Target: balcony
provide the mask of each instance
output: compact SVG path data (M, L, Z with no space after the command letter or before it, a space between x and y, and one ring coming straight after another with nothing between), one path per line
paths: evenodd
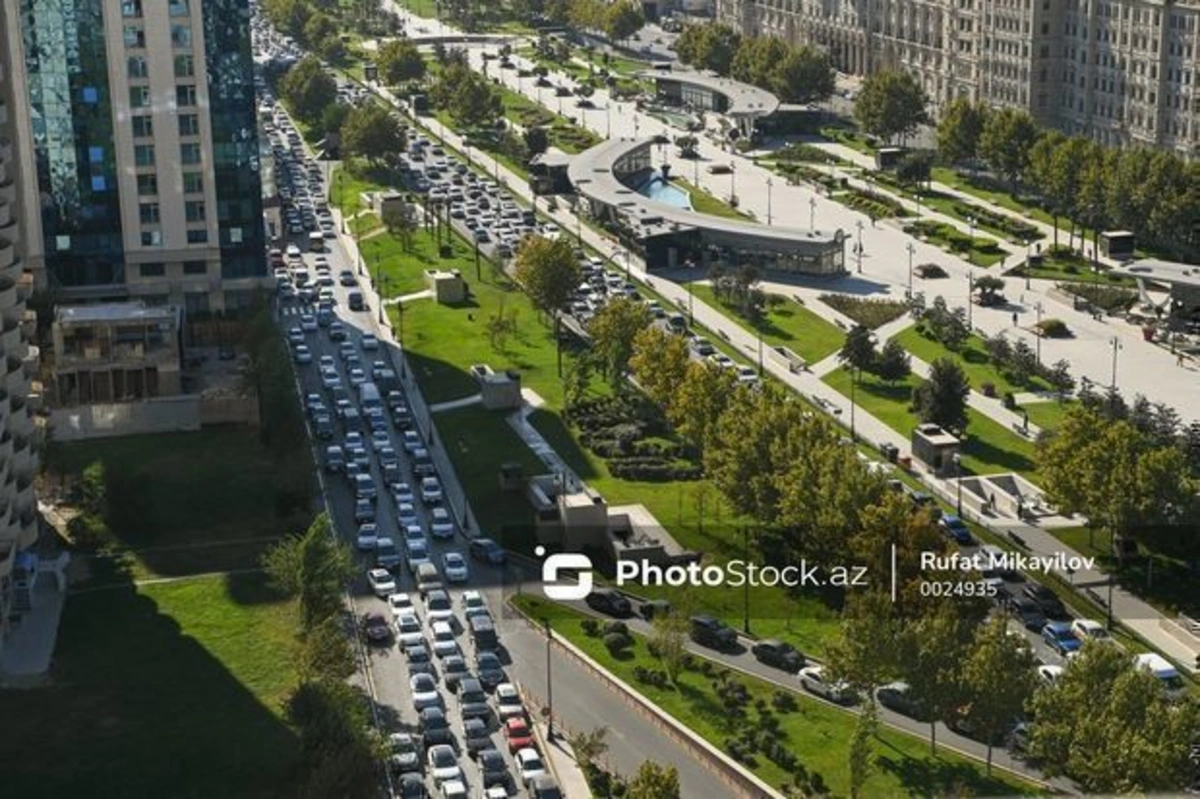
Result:
M11 205L7 202L0 199L0 229L10 224L12 220L11 213Z
M0 270L13 264L15 257L15 249L12 242L6 238L0 238ZM12 282L15 288L15 279Z
M36 376L39 370L40 364L40 348L33 345L27 345L25 353L22 359L23 368L26 376L32 378Z
M14 454L14 440L12 435L6 429L0 437L0 463L5 464L5 469L10 461ZM4 485L1 480L0 485Z
M0 330L0 354L7 355L20 355L24 352L23 347L27 346L23 337L20 325L15 321L4 321Z
M0 98L0 127L6 126L8 123L8 115L7 104Z
M17 281L4 277L0 279L0 310L15 306L19 300L17 285ZM8 263L11 263L13 250L12 245L8 244L9 259ZM7 265L4 261L4 253L0 250L0 264Z
M15 541L7 541L0 544L0 580L11 576L16 555L18 548Z

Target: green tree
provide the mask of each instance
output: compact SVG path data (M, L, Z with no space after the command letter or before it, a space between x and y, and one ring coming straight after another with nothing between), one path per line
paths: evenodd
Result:
M387 86L395 86L406 82L422 80L426 74L426 67L424 59L414 41L406 38L396 38L384 42L379 48L376 60L381 81Z
M717 425L735 392L738 385L736 378L732 371L707 362L690 361L683 377L666 408L667 417L679 434L685 438L700 455L704 454L715 433Z
M625 375L633 349L633 343L638 333L651 324L652 316L644 304L623 297L619 297L602 307L588 323L587 330L592 339L593 347L600 357L604 374L614 388L621 389L624 385Z
M731 75L737 80L766 88L772 84L777 68L785 61L792 49L781 39L771 36L747 37L742 39L731 64Z
M550 142L549 135L545 127L539 126L533 126L525 129L523 138L526 150L530 158L543 153L547 150Z
M608 750L607 736L609 731L607 727L601 726L588 731L571 735L568 741L577 761L582 764L595 764Z
M412 252L414 235L421 225L416 207L410 203L404 202L389 207L382 215L381 220L388 232L397 237L400 241L404 252L408 253Z
M404 131L397 119L385 109L375 104L368 104L352 109L341 128L341 146L346 155L365 158L372 164L385 160L403 151L406 143Z
M1192 767L1188 760L1189 746L1200 734L1200 719L1195 702L1169 703L1155 677L1136 668L1125 650L1103 643L1088 643L1053 685L1038 689L1028 706L1035 719L1030 731L1028 753L1052 776L1068 774L1089 794L1137 794L1181 791L1188 785Z
M341 612L344 588L354 571L353 561L347 548L333 536L328 517L323 514L316 518L304 534L287 538L274 545L264 553L262 564L271 585L282 594L296 599L299 606L302 630L311 630L321 622Z
M264 0L263 7L264 12L272 25L282 32L296 39L303 38L306 25L314 10L306 0Z
M573 293L581 282L581 271L572 247L562 238L552 240L539 236L529 236L521 244L516 255L515 276L536 307L553 318L558 361L558 372L562 373L561 327L561 314L569 305Z
M848 749L849 783L851 799L858 799L864 795L864 787L875 765L875 757L872 743L877 727L877 711L873 702L868 704L858 716Z
M768 88L788 102L799 103L810 103L828 99L835 90L835 72L827 54L808 47L793 48L770 72Z
M896 166L896 177L904 184L910 186L918 186L930 182L933 163L933 152L922 150L908 153L902 157Z
M1039 187L1048 197L1054 217L1054 244L1058 246L1058 214L1070 215L1070 228L1073 236L1076 225L1074 215L1081 189L1081 169L1086 162L1091 143L1086 137L1074 136L1061 143L1054 149L1048 171L1039 167L1037 179L1040 183L1045 182ZM1050 137L1051 142L1057 141L1054 137Z
M302 681L321 679L346 680L356 673L358 665L340 618L331 615L317 624L301 636L297 664L297 671Z
M653 620L653 632L650 640L669 680L674 683L682 671L689 643L690 621L681 611L674 610L670 612L657 614Z
M938 722L948 721L964 703L961 678L961 668L967 657L973 639L974 619L964 617L954 605L940 601L931 612L921 616L905 629L900 641L900 674L909 686L910 696L921 710L921 718L929 724L930 754L936 754L936 732Z
M928 121L928 98L923 89L914 77L905 71L884 71L873 73L865 80L855 103L854 117L866 132L888 142L899 136L909 136L919 125Z
M1093 252L1098 245L1098 232L1108 228L1107 197L1111 171L1113 167L1113 158L1094 142L1089 142L1083 153L1082 163L1077 168L1079 175L1078 192L1076 196L1072 215L1075 220L1093 230Z
M941 116L937 130L937 143L939 155L944 162L952 165L976 158L979 153L979 141L987 116L987 107L973 102L966 98L955 98L948 103Z
M989 112L979 139L979 153L1002 178L1012 185L1027 172L1031 150L1040 132L1032 117L1025 111L1007 108L1003 108Z
M911 372L911 358L905 349L894 339L889 339L884 345L875 364L875 372L884 381L893 384L908 377Z
M326 137L335 136L340 136L342 128L354 107L344 103L335 102L326 106L322 112L320 122L320 126Z
M740 46L742 37L728 25L718 23L701 26L691 26L701 31L693 60L689 62L698 68L712 70L721 75L730 75L733 60Z
M629 782L625 793L626 799L680 799L680 788L677 770L674 766L665 766L649 760L643 762L634 776Z
M651 400L665 410L669 408L675 394L680 388L687 376L691 360L686 341L680 336L672 334L658 327L648 326L637 333L633 343L633 350L629 364L633 377Z
M856 370L864 371L870 371L874 366L878 357L872 331L864 325L858 324L849 331L842 347L837 356L840 362Z
M889 595L879 588L867 591L848 594L837 639L827 649L827 662L832 678L843 681L852 689L864 697L867 706L875 705L874 690L892 678L898 668L896 642L900 627Z
M913 512L911 501L903 493L885 490L883 480L860 467L859 472L866 476L857 479L858 509L856 522L845 526L841 533L849 540L849 547L842 555L867 568L867 573L882 581L884 575L895 579L896 593L889 613L902 621L921 616L932 602L921 594L922 585L930 580L929 571L920 561L925 553L943 551L945 537L928 512ZM825 497L842 490L832 480L819 486ZM959 615L965 617L966 602L961 602Z
M284 76L280 84L281 96L300 119L313 125L320 120L325 108L336 101L337 93L336 83L325 71L319 59L313 56L308 56L293 66Z
M973 290L979 294L979 305L988 306L997 304L1004 298L1002 293L1005 286L1005 281L997 276L986 274L973 280Z
M322 57L331 62L341 61L345 54L345 46L339 37L339 28L337 22L327 14L318 11L310 16L304 26L302 40Z
M1033 694L1037 679L1035 668L1037 661L1024 637L1011 635L1007 632L1007 620L999 615L989 623L977 628L975 639L963 667L963 692L969 703L966 712L967 721L987 745L987 773L991 773L993 746L1006 734Z
M321 679L302 683L286 702L285 713L290 723L299 731L302 753L300 760L302 780L300 797L342 796L351 799L367 799L378 794L378 763L384 752L379 740L373 735L368 712L369 702L362 690L341 680Z
M928 380L921 384L914 393L914 404L918 415L923 422L936 424L944 428L961 432L965 430L967 423L967 402L970 391L970 384L962 368L956 360L949 358L939 358L932 362Z
M1058 183L1056 160L1058 153L1063 150L1070 140L1059 131L1047 131L1041 135L1030 149L1025 179L1028 184L1036 188L1049 208L1053 217L1054 233L1054 245L1058 244L1058 228L1059 216L1073 198L1070 194L1065 197L1059 194L1059 190L1065 187Z
M641 4L630 0L619 0L609 5L604 14L603 25L605 33L611 40L620 42L625 40L644 27L646 20Z

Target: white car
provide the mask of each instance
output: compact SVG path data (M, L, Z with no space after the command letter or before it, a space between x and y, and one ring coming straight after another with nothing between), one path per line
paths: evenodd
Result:
M437 681L431 674L420 672L410 676L410 687L414 709L419 713L426 707L441 707L443 698L437 688Z
M436 744L428 750L428 757L429 770L437 784L456 780L461 781L463 776L462 771L458 764L457 756L453 748L446 744Z
M434 621L431 625L433 640L433 652L440 659L447 657L461 654L460 650L454 635L453 629L447 621Z
M397 639L398 646L402 649L412 646L425 643L424 630L419 618L415 612L407 612L402 614L396 619Z
M1050 686L1055 685L1062 675L1065 670L1064 666L1052 665L1042 665L1037 667L1038 676L1045 685Z
M526 712L520 694L514 684L505 682L500 684L496 687L494 695L497 703L497 714L502 725L508 718L526 718Z
M402 532L403 540L406 551L410 549L414 546L428 548L428 542L422 528L418 525L410 525L402 528Z
M407 548L408 555L407 564L410 573L415 577L417 570L422 563L431 563L428 547L423 541L420 543L414 542L410 542Z
M545 766L538 753L535 749L526 747L517 751L515 755L515 759L521 783L526 786L533 777L546 773Z
M467 582L469 578L468 566L464 557L459 552L448 552L443 555L443 573L449 583L460 583Z
M718 352L708 356L708 361L720 367L725 368L734 367L736 364L731 358L723 353Z
M448 511L442 507L434 507L431 512L431 520L430 531L434 538L443 539L449 539L454 537L454 526Z
M468 799L468 791L465 783L460 780L449 780L441 784L442 799Z
M368 552L375 550L378 544L378 531L377 526L373 523L364 523L358 527L356 539L356 548L360 551Z
M449 597L445 591L440 589L436 589L428 592L425 598L426 617L431 625L440 622L445 622L453 628L455 624L452 606Z
M1120 647L1120 643L1110 635L1108 631L1101 623L1088 619L1075 619L1071 625L1071 631L1081 642L1094 641L1107 643Z
M391 439L387 432L380 430L372 433L370 438L372 448L377 455L382 449L391 447Z
M403 434L402 444L405 450L411 454L416 450L423 447L423 443L418 433L413 430L406 430Z
M368 572L368 581L373 592L378 598L385 598L389 595L396 592L397 588L396 581L388 570L380 568L375 568Z
M315 316L311 314L303 314L300 319L300 327L305 332L316 332L319 327Z
M749 385L759 381L759 377L755 369L749 366L737 366L737 382Z
M402 503L397 506L397 520L399 525L404 528L411 526L415 526L419 524L419 520L414 506L408 503Z
M379 346L379 339L373 334L368 333L363 335L360 342L361 348L365 351L371 351L378 350Z
M415 607L409 594L405 593L395 593L388 596L387 601L392 613L393 618L397 619L404 614L415 613Z
M421 493L422 501L428 504L434 504L440 502L444 496L438 478L434 477L425 477L421 483Z
M810 666L800 670L798 674L801 685L810 692L838 704L850 702L854 697L850 687L843 682L835 682L828 679L823 666Z
M391 488L393 499L397 506L404 504L411 504L415 502L415 497L411 485L404 482L392 484Z
M478 590L466 590L461 595L460 600L464 610L464 615L468 618L481 612L486 613L490 615L485 597Z

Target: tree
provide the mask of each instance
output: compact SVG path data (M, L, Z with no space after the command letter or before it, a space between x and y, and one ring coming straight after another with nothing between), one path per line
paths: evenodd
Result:
M395 86L405 82L422 80L426 74L425 62L414 41L406 38L399 38L386 41L379 48L376 59L380 78L385 85Z
M569 305L571 298L581 279L581 271L572 247L562 238L552 240L539 236L529 236L522 243L517 252L515 271L516 278L537 308L553 318L558 361L558 372L562 372L561 329L561 314Z
M608 751L607 735L609 731L606 726L601 726L586 732L580 732L570 736L568 741L577 761L582 764L594 763Z
M339 37L339 28L337 22L327 14L319 11L310 16L304 26L302 39L307 45L327 60L333 62L339 61L345 55L345 46Z
M867 77L855 103L854 116L865 131L885 141L891 142L896 136L908 136L921 124L928 121L927 107L928 98L923 89L914 77L908 73L900 71L879 71Z
M734 57L740 47L741 36L728 25L717 23L709 23L686 26L676 41L676 53L682 62L700 69L708 69L726 77L730 74Z
M911 372L911 360L909 355L900 343L894 339L888 339L876 360L875 371L878 376L889 384L893 384L908 377Z
M856 524L846 532L849 542L846 553L873 575L889 575L895 580L896 590L889 614L902 621L917 617L931 604L929 598L922 595L921 586L930 580L929 568L923 566L921 560L925 553L943 551L945 538L928 512L914 512L911 501L901 492L882 490L881 480L874 479L870 482L864 482ZM956 603L960 617L968 616L963 610L968 603ZM867 469L861 469L868 477L875 478ZM820 487L828 495L830 486Z
M264 12L274 27L292 37L296 39L303 39L305 27L314 10L306 0L265 0L263 7Z
M297 671L302 681L326 678L332 680L345 680L357 672L358 665L340 618L331 615L302 635L297 662Z
M336 101L337 93L336 83L325 71L319 59L313 56L308 56L291 68L284 76L280 84L281 95L296 115L306 122L315 123L320 120L324 109Z
M680 158L698 158L697 149L699 145L699 139L695 136L687 134L685 135L677 136L675 140L675 144L677 147Z
M1003 108L989 112L979 140L979 153L1002 178L1012 185L1028 170L1030 152L1039 134L1036 123L1026 111L1008 108Z
M419 227L419 220L416 207L409 203L404 202L391 205L382 215L381 220L388 232L400 239L403 251L407 253L412 251L413 238Z
M947 429L962 432L967 426L967 401L970 391L970 384L962 368L955 359L939 358L932 362L928 380L920 385L914 393L914 403L918 415L923 422L936 424Z
M612 386L619 389L624 385L625 374L633 349L633 342L639 332L651 323L652 317L645 305L623 297L619 297L602 307L588 323L587 330L593 341L593 347L600 357L603 371Z
M907 628L902 635L900 664L902 677L909 686L910 696L920 709L922 719L929 724L930 753L936 755L936 725L951 718L964 703L960 675L961 666L967 657L973 637L974 619L966 618L951 604L939 603L931 612L923 615Z
M896 167L896 176L903 184L911 186L929 182L933 165L933 152L925 150L909 152L900 159Z
M898 668L896 642L900 627L889 595L882 590L876 588L867 591L849 594L843 613L838 638L828 647L827 660L832 678L843 681L852 689L864 697L867 706L875 705L874 690L891 678Z
M1036 720L1029 733L1028 752L1052 776L1068 774L1089 794L1136 794L1180 791L1188 785L1192 765L1188 762L1189 746L1200 734L1200 719L1195 702L1168 702L1156 677L1135 667L1126 651L1106 643L1088 643L1054 684L1036 691L1028 707Z
M340 136L342 128L350 114L354 110L353 106L339 102L335 102L326 106L322 112L320 122L320 126L327 138L331 136Z
M939 155L944 162L953 165L978 157L979 141L987 115L987 109L984 105L973 103L969 99L960 97L950 101L942 113L937 130L937 143Z
M523 137L527 153L530 158L543 153L547 150L550 142L548 133L545 127L539 126L532 126L525 129Z
M375 104L368 104L352 109L341 128L341 145L345 154L365 158L372 164L403 151L406 143L404 131L397 119L385 109Z
M877 358L877 354L871 330L864 325L858 324L850 330L838 355L839 362L859 371L870 371L874 366Z
M983 306L990 306L998 304L1003 300L1003 291L1006 281L994 275L984 275L973 280L973 289L979 294L979 304Z
M1028 166L1025 178L1028 183L1037 188L1049 207L1053 217L1054 231L1054 246L1058 244L1058 224L1059 216L1073 199L1072 195L1064 195L1059 193L1074 182L1074 168L1071 169L1071 179L1066 182L1061 181L1057 168L1058 155L1070 141L1059 131L1048 131L1040 136L1029 152Z
M609 6L604 14L603 27L606 34L612 41L624 41L645 26L646 19L641 4L630 0L619 0Z
M758 86L766 87L772 84L778 66L783 63L791 51L788 45L781 39L771 36L747 37L742 39L731 64L731 74L735 79Z
M677 770L674 766L664 766L653 761L647 760L642 763L634 777L629 781L625 795L627 799L680 799L680 788Z
M835 90L835 72L827 54L808 47L793 48L770 72L769 88L787 102L800 103L810 103L828 99Z
M857 799L862 796L865 784L874 766L875 759L872 743L877 726L877 712L874 703L870 702L858 716L848 749L849 783L851 799Z
M366 799L379 793L377 765L384 751L372 730L368 713L369 702L361 689L340 680L321 679L303 682L286 701L285 714L291 724L298 730L303 754L300 759L303 777L300 797L342 796L351 799Z
M1059 401L1062 402L1075 386L1075 381L1070 372L1070 363L1064 359L1060 359L1053 364L1050 370L1045 376L1047 381L1056 393Z
M687 616L678 609L670 612L657 614L653 620L653 633L650 640L669 680L674 683L682 671L689 643L689 635L690 623Z
M630 366L634 378L649 398L664 410L670 407L672 399L687 377L691 360L686 341L680 336L669 333L661 328L650 326L639 331L634 340Z
M1035 669L1037 662L1027 641L1022 637L1008 634L1006 617L997 616L989 623L977 628L975 640L963 665L963 692L969 703L965 713L967 721L987 746L987 773L991 773L993 746L1009 731L1014 719L1021 714L1028 699L1032 696L1037 680Z
M262 564L271 585L281 593L298 600L303 630L311 630L321 622L340 613L345 585L354 573L353 561L348 548L334 537L327 515L322 514L317 517L304 534L287 538L272 546L263 555Z
M490 81L464 63L456 61L450 64L448 55L448 63L442 69L430 92L431 100L439 107L447 110L458 126L469 129L489 126L503 116L503 106L500 94Z
M667 417L677 432L702 456L715 433L716 428L738 385L736 378L732 371L708 362L690 361L682 380L672 395L666 409Z

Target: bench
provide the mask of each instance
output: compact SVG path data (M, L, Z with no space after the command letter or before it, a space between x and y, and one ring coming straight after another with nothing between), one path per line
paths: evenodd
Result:
M1028 549L1028 546L1024 538L1014 531L1009 531L1007 535L1010 541L1014 544L1023 549Z

